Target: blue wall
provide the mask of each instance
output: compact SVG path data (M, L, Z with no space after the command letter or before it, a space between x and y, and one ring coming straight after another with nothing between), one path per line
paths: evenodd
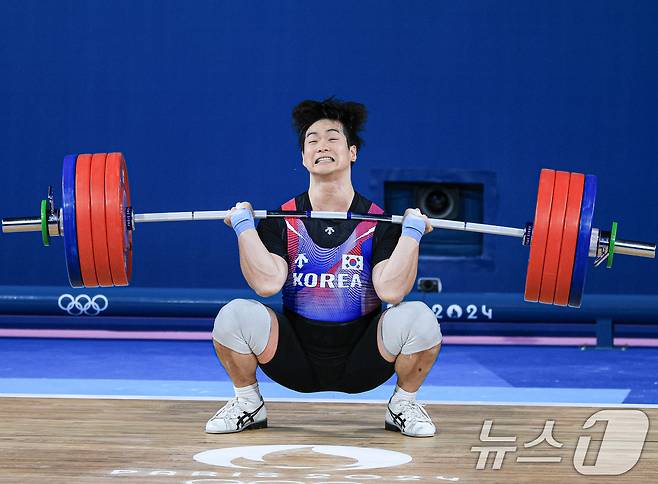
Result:
M657 241L655 184L658 179L658 2L650 1L360 1L307 2L279 1L5 1L0 2L0 139L1 143L0 216L36 215L47 184L59 185L62 158L66 153L122 150L128 161L135 208L137 212L226 208L245 198L259 208L272 208L305 189L307 180L290 125L290 109L301 99L333 95L366 103L370 111L365 143L353 176L356 188L377 201L383 201L383 188L374 172L402 167L424 173L433 170L473 170L494 174L485 221L522 227L532 217L539 169L545 166L600 175L595 225L607 230L613 218L620 221L620 237ZM134 286L243 287L233 233L221 223L139 225L135 236ZM495 237L489 264L463 264L452 261L423 261L420 274L441 276L446 291L522 291L528 251L515 240ZM0 235L0 284L67 284L61 241L42 249L38 234ZM591 271L588 292L658 293L656 262L620 256L613 271Z

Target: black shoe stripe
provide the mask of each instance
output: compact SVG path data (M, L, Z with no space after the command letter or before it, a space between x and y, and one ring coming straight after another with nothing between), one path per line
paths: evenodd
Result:
M238 418L236 425L236 430L240 430L243 427L248 423L255 423L254 417L260 410L265 405L263 401L260 406L253 412L249 412L243 411L243 415Z
M404 430L405 426L406 419L401 418L402 412L398 414L393 413L390 408L390 406L389 405L388 410L390 415L393 420L393 422L399 426L400 428Z

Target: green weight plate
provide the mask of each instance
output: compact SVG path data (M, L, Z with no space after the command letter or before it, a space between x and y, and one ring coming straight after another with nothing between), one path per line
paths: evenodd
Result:
M608 257L606 262L606 266L608 269L612 267L616 240L618 226L617 222L613 222L609 241L609 250Z
M50 246L50 239L48 229L48 200L41 200L41 225L42 241L44 246Z

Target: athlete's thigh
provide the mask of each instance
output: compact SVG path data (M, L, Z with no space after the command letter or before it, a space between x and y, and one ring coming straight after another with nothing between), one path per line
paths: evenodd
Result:
M259 363L260 367L267 376L276 382L290 389L301 392L310 392L317 391L317 385L315 375L290 321L285 315L268 308L276 317L278 328L276 347L273 357L266 363Z
M354 347L348 358L342 383L342 391L349 393L360 393L377 387L388 380L394 373L394 362L387 361L381 354L378 345L378 328L380 320L384 313L378 313L372 317L367 328Z

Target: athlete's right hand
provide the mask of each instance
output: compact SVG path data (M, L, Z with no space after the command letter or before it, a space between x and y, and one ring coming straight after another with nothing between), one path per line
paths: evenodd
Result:
M431 224L429 219L426 215L421 212L419 208L409 208L404 211L403 226L405 221L404 218L411 216L421 218L425 224L425 228L423 234L426 234L430 232L434 229Z
M242 209L246 209L250 211L253 219L253 214L254 216L252 205L248 202L238 202L229 212L224 219L224 223L230 227L232 227L231 218L238 210Z

